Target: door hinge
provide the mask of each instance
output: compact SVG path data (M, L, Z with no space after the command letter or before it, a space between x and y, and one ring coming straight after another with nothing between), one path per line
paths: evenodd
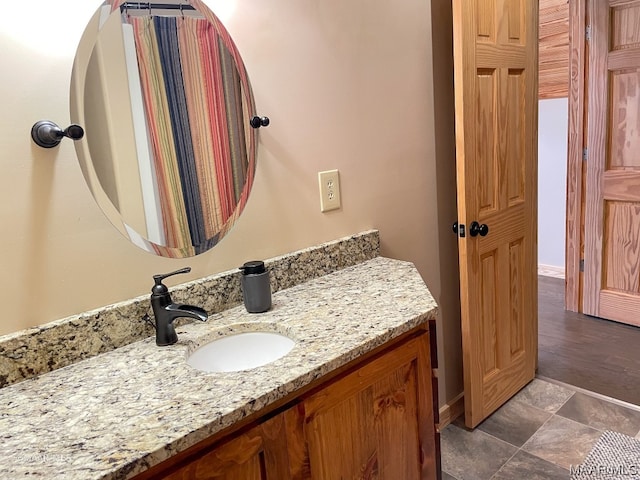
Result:
M583 151L583 161L587 161L588 157L588 148L584 148Z
M579 266L579 270L582 274L584 271L584 259L580 259Z
M585 39L588 41L592 40L591 39L591 25L587 25L585 31Z

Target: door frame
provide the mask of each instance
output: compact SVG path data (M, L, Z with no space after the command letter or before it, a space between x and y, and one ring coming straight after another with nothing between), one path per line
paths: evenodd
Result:
M585 168L584 163L584 151L586 144L585 119L587 112L586 98L587 50L586 32L587 28L587 0L572 0L569 4L569 58L568 135L567 176L566 233L565 274L565 309L576 312L582 311L582 301L583 267L582 262L584 247L583 229L584 191Z

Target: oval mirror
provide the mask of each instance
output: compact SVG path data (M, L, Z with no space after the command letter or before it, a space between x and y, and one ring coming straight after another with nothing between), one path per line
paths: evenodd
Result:
M231 228L246 204L253 182L256 159L256 130L249 125L255 109L246 72L237 48L219 19L199 0L156 0L152 3L106 0L92 18L83 35L74 62L71 86L71 121L85 127L85 137L74 144L84 177L95 199L110 221L131 241L148 252L167 257L180 258L201 254L216 245Z

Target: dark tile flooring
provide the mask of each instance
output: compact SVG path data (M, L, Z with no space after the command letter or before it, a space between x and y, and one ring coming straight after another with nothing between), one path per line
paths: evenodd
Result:
M461 421L446 426L441 433L443 479L470 480L513 480L517 479L538 480L568 479L571 465L580 465L604 430L612 430L640 439L640 408L552 381L537 378L491 416L473 430L466 429Z
M441 432L443 479L471 480L568 479L571 465L577 466L582 462L604 430L612 430L640 439L640 405L640 355L640 328L564 311L564 280L541 275L539 279L539 354L538 377L473 431L464 427L462 419L448 426Z

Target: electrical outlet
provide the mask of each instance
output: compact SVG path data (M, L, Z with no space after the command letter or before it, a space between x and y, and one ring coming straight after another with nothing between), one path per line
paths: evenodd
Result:
M339 170L331 170L329 171L319 172L318 175L320 194L321 211L324 212L340 208L341 206L340 188L339 181Z

